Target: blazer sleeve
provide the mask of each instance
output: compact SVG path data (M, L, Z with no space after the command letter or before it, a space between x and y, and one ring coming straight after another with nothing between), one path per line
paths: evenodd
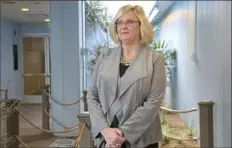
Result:
M161 104L164 98L166 87L166 77L165 62L163 56L159 55L157 55L153 63L153 71L150 91L145 102L144 102L143 106L138 107L135 112L131 115L125 123L119 127L122 131L127 141L132 144L136 142L147 129L151 124L156 117L160 110Z
M94 69L92 77L92 84L89 90L88 91L87 96L88 110L89 112L92 129L93 137L96 138L100 135L101 135L100 132L104 127L108 126L108 124L105 117L104 116L103 110L102 110L100 102L99 97L97 86L97 77L99 68L103 60L103 52L99 57L95 66L94 65Z

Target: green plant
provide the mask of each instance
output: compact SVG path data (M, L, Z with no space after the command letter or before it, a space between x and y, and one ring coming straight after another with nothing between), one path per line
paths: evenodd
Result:
M169 128L165 125L163 125L161 126L163 135L163 140L164 144L166 144L170 142L170 138L168 136L168 131L166 130Z
M170 60L176 59L176 51L174 50L175 51L166 50L168 46L168 44L165 40L161 41L163 40L159 40L158 42L154 42L153 45L153 49L159 53L163 54L164 58L165 58L166 64L167 66L167 60L168 60L172 59Z
M169 51L169 55L170 59L176 59L176 51L171 51L173 52Z
M160 40L156 43L155 41L153 44L153 48L156 49L163 49L167 48L168 45L164 39L164 41Z
M87 64L88 71L89 69L92 73L93 72L95 64L96 64L98 58L101 53L101 49L107 46L107 44L101 45L103 44L98 44L95 49L96 50L90 51L89 51L92 56L93 54L93 57Z
M87 3L86 1L85 14L86 22L89 27L93 28L97 27L101 27L101 29L103 29L106 33L107 31L107 27L109 23L109 21L107 15L107 8L106 8L102 5L100 1L88 1Z
M188 132L188 136L194 137L196 132L197 131L193 128L189 128Z
M196 129L192 128L193 126L193 121L192 119L190 126L190 128L188 128L188 136L194 137L196 134Z
M161 124L164 125L168 124L167 123L165 116L167 114L162 110L161 109L160 114Z
M102 5L101 1L86 1L85 6L85 13L86 23L90 28L94 28L93 30L93 34L97 34L96 28L100 27L107 35L107 29L109 24L109 18L107 14L107 8ZM94 67L101 52L101 48L103 48L107 45L109 44L108 41L108 36L107 36L107 40L102 42L106 42L106 44L100 44L97 40L97 45L94 50L88 52L94 57L89 61L87 63L87 69L93 72Z
M165 135L163 141L166 145L167 144L170 142L170 138L166 136Z

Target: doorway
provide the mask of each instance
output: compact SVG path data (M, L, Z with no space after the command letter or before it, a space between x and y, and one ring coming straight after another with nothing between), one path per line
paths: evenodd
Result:
M41 87L42 86L47 85L45 84L50 85L50 70L49 41L49 37L47 36L24 36L23 39L23 62L24 72L23 76L24 82L24 90L25 102L28 103L41 103L42 96Z

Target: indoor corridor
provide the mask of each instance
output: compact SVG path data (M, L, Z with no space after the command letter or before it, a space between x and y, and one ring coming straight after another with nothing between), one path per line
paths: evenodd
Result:
M97 60L103 49L112 49L117 47L118 54L112 55L118 62L108 57L112 62L106 62L98 69L100 74L99 85L106 88L97 90L107 90L102 96L106 98L108 107L117 101L107 102L110 97L116 95L117 91L112 95L107 89L114 87L110 80L114 79L116 84L117 73L121 70L114 68L123 62L123 50L120 45L123 41L118 39L123 33L131 38L135 37L139 40L142 36L144 20L148 22L149 33L153 32L153 35L148 35L152 40L146 48L150 49L152 55L160 54L164 56L164 68L166 72L162 76L167 83L160 85L166 90L161 107L156 109L161 121L161 133L154 130L151 137L160 137L164 138L159 142L159 148L180 147L231 147L231 5L231 1L120 1L30 1L2 0L0 4L1 13L0 22L0 147L7 148L44 148L51 147L94 148L97 140L92 135L92 124L90 120L90 111L87 104L87 95L93 83L93 72ZM130 115L140 106L145 104L140 102L148 100L135 93L149 93L147 84L148 77L152 76L151 72L152 66L143 67L151 58L151 54L143 54L145 60L137 60L140 65L129 69L134 71L125 73L131 81L127 83L119 83L125 91L119 95L122 99L132 89L129 99L131 102L120 105L128 105L128 109L122 108L131 111ZM128 18L123 21L123 15L116 19L113 19L119 8L127 4L138 5L143 8L145 19L136 16L133 21ZM105 113L108 124L112 124L111 118L107 115L111 110L97 102L102 109L97 117L105 117L100 113ZM137 139L140 143L144 145L145 134L141 132ZM129 134L133 133L135 128L130 127ZM124 29L128 29L119 33L118 29ZM113 38L120 40L118 45ZM109 74L109 83L105 83ZM152 110L147 109L144 114ZM132 56L129 63L133 62ZM142 114L139 119L144 119ZM137 15L132 12L132 16ZM116 35L112 37L112 32ZM155 136L158 132L160 136ZM114 28L110 28L111 24Z

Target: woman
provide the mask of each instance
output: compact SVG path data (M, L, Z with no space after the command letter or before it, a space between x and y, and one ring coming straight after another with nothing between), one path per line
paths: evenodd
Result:
M165 62L163 57L157 53L150 47L147 46L152 42L154 37L152 27L145 16L143 9L139 6L126 5L120 8L113 21L110 34L112 38L119 46L115 48L106 50L99 57L93 74L92 85L88 93L88 105L92 127L92 132L95 143L97 147L127 147L139 147L156 148L158 147L158 143L162 138L161 127L159 113L161 103L164 97L166 84L165 67Z

